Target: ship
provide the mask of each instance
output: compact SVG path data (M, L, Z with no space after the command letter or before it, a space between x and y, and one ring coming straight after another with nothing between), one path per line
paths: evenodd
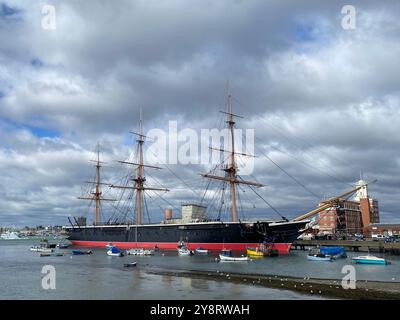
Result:
M95 190L88 196L78 198L95 202L95 215L93 225L87 225L85 219L68 218L70 225L64 227L68 235L68 239L74 246L99 247L105 247L111 243L120 248L142 248L168 250L175 250L182 240L191 251L199 247L214 251L229 250L246 251L246 247L265 247L281 254L288 254L294 241L306 230L309 222L308 218L336 204L339 199L355 192L358 188L354 189L339 196L325 200L319 207L294 219L290 220L282 216L276 220L270 219L244 220L238 219L237 193L238 184L248 186L253 190L264 187L264 185L255 181L244 180L238 173L236 158L240 153L235 151L234 128L236 117L241 117L232 113L232 96L227 94L227 111L219 111L226 115L226 121L230 136L228 150L216 148L210 148L221 152L228 153L228 160L221 168L225 174L215 175L210 173L202 174L203 178L224 182L229 190L230 196L230 220L209 219L206 214L207 204L187 203L182 206L182 218L173 220L171 211L165 210L164 219L158 223L143 223L143 210L146 205L143 198L144 192L150 190L154 192L168 192L167 188L160 188L147 185L144 169L160 169L162 168L145 164L143 160L143 145L146 139L142 127L142 113L140 113L139 128L138 132L130 132L137 137L137 146L136 161L117 161L123 164L133 167L134 178L128 179L135 184L120 185L108 184L109 188L116 188L133 191L132 201L135 201L133 212L134 220L123 222L100 221L99 216L101 201L116 201L116 199L106 198L102 195L101 186L108 183L102 183L100 179L100 169L103 163L100 159L98 150L95 162L96 172L95 181L92 181Z

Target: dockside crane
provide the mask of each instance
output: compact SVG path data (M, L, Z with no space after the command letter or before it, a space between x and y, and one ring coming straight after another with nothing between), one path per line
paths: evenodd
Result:
M340 200L344 198L346 198L350 196L359 190L367 186L367 185L375 183L378 180L374 180L370 182L360 185L355 188L340 195L335 197L330 198L326 200L321 201L321 205L317 208L309 212L295 218L291 221L301 221L313 216L327 209L339 204Z

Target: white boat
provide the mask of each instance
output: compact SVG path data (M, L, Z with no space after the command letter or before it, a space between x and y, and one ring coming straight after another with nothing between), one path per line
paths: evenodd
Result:
M248 261L250 260L249 257L246 256L236 257L232 255L232 251L230 250L222 250L219 256L221 262L225 261L234 262Z
M199 247L195 249L195 253L198 254L208 254L209 252L210 251L201 247Z
M42 246L32 246L30 249L30 251L36 252L47 253L52 253L53 251L53 249L44 247Z
M387 262L384 258L375 257L377 256L368 255L366 256L361 256L353 257L352 260L353 263L364 264L375 264L384 265L388 264L388 260Z
M177 248L178 252L178 254L181 256L188 256L193 255L193 251L189 250L188 247L184 246Z
M136 255L147 256L154 255L154 250L141 248L134 248L126 251L126 254L129 255Z
M0 237L3 240L16 240L20 239L20 238L16 232L10 231L12 232L8 231L6 232L1 234Z
M320 254L321 253L315 254L313 254L311 253L307 255L307 259L311 261L332 261L333 259L330 255Z

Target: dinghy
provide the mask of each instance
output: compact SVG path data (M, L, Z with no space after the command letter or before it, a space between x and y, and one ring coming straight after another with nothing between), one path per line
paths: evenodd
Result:
M246 256L237 257L233 256L232 251L230 250L222 250L220 254L219 253L220 262L226 261L229 262L240 262L249 261L250 259Z
M331 261L334 259L331 256L319 253L313 254L314 253L310 253L307 255L307 259L311 261Z
M199 247L195 249L195 253L198 254L208 254L209 252L210 251L201 247Z
M86 251L78 249L74 249L73 251L72 249L72 254L75 255L86 255L84 254L88 255L94 253L90 250L86 250Z
M48 248L41 246L32 246L30 249L30 251L36 252L47 253L52 253L54 250L50 248Z
M132 262L130 263L126 263L125 262L124 267L136 267L137 263L138 262Z
M181 256L189 256L194 254L193 251L189 250L188 247L184 246L177 249L178 250L178 254Z
M147 256L154 255L154 250L141 248L133 248L135 249L130 249L126 251L126 254L129 255L134 255Z
M112 247L111 249L107 251L107 255L111 256L115 256L120 257L124 256L123 252L116 247Z

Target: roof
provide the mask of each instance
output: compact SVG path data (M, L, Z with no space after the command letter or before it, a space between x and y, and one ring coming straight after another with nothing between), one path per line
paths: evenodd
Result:
M383 227L390 228L388 227L395 228L399 228L400 230L400 223L373 223L369 225L372 227Z

